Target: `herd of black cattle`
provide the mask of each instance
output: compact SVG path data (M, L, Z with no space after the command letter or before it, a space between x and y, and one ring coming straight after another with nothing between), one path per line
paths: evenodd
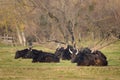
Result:
M69 45L68 44L67 48L64 49L64 47L58 48L56 49L55 53L51 53L42 51L43 50L30 49L26 49L18 51L16 51L15 58L16 59L20 58L27 59L32 59L32 61L33 63L38 62L45 62L49 63L52 62L59 63L60 61L60 59L65 60L71 60L72 63L77 63L77 66L107 66L108 64L107 58L106 57L102 52L97 50L92 52L89 48L84 48L80 50L76 49L73 47Z

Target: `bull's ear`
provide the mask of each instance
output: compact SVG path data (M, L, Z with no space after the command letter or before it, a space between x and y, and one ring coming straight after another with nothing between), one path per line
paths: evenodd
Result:
M70 49L69 47L69 51L72 55L73 53Z

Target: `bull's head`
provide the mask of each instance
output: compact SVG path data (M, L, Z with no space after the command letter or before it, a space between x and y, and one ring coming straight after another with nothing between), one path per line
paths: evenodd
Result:
M69 47L69 51L73 56L73 54L77 55L79 53L78 49L73 49L72 51Z
M28 52L30 50L27 49L23 49L25 50L22 50L18 51L20 50L16 51L15 58L16 59L21 58L19 57L25 58L25 56Z
M79 52L79 51L80 50L76 49L71 50L69 47L69 51L71 54L71 62L74 63L77 61L76 58Z
M19 51L16 51L15 55L15 59L21 58L20 57Z
M20 51L18 51L20 50L16 51L15 58L16 59L20 58L21 56L22 58L22 55Z

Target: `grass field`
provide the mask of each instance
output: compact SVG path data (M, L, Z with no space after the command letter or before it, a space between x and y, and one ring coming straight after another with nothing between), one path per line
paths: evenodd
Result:
M18 49L25 49L22 47L3 47L5 46L0 47L0 80L120 80L120 42L118 42L113 45L111 45L108 47L103 49L102 52L107 56L109 65L105 67L100 67L92 66L86 67L88 66L79 66L79 67L69 61L62 61L62 59L60 63L31 63L31 60L26 59L14 59L15 51ZM47 51L53 52L53 50L47 49L40 47L35 47L33 48L40 49Z

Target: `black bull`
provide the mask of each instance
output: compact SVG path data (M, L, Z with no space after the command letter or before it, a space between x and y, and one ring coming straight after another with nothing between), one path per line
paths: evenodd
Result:
M59 58L54 54L46 52L44 52L40 50L32 49L33 50L25 49L24 50L16 51L15 58L16 59L20 58L29 59L33 59L32 62L60 62Z
M98 51L90 52L92 51L88 48L83 48L82 50L78 51L75 53L69 49L69 51L70 51L72 55L70 56L72 57L71 62L73 63L77 63L77 66L107 66L108 64L106 56L101 52L97 50Z
M61 47L62 48L57 48L55 52L55 55L62 59L63 60L71 60L71 52L70 54L69 49L73 50L74 49L73 46L69 45L68 44L67 48Z

